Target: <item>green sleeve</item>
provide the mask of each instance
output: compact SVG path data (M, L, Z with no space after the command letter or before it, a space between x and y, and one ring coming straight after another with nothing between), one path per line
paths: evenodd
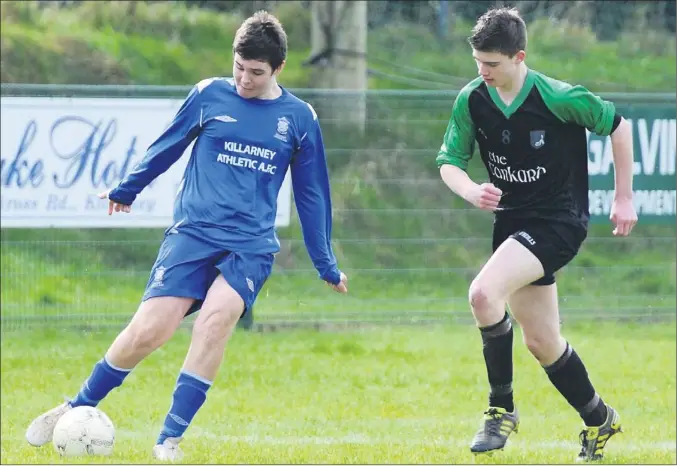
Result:
M458 167L466 171L470 160L474 151L475 137L475 127L470 114L468 103L469 95L475 87L468 84L459 94L456 99L452 110L452 114L445 133L443 142L436 158L438 168L445 164L450 164Z
M536 85L547 107L557 118L566 123L575 123L601 136L611 135L615 113L615 107L613 103L606 101L589 91L584 86L575 86L538 74L536 81Z

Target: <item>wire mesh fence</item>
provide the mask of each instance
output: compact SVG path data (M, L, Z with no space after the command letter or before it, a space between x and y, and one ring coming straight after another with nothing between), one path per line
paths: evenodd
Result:
M448 321L469 321L469 314L465 289L489 250L490 241L487 237L461 238L373 238L337 239L334 243L340 261L351 280L351 294L347 297L335 296L319 284L314 271L304 256L302 240L284 240L271 280L261 294L254 312L256 323L381 323ZM2 324L4 330L43 326L83 326L120 325L128 320L138 304L161 238L161 232L155 232L156 240L134 240L136 231L126 231L129 240L113 241L2 241ZM611 257L615 252L634 259L620 264L586 265L584 260L576 260L559 275L563 319L673 319L675 314L674 282L675 278L675 237L645 237L620 241L614 238L592 237L586 242L585 255ZM656 250L664 260L643 257L642 251Z
M368 75L381 83L380 87L445 90L460 88L476 74L466 39L475 20L489 7L503 4L518 7L529 27L529 56L546 72L557 72L562 79L594 76L594 80L585 79L587 85L594 83L610 91L670 91L674 90L675 24L675 1L568 1L542 0L506 2L488 1L418 1L381 0L367 2L363 21L367 44L365 50L345 50L349 54L366 58ZM278 1L153 1L121 2L71 1L8 1L2 1L3 43L0 72L1 82L44 83L184 84L197 81L207 75L223 73L231 67L226 51L240 22L256 10L265 8L277 15L285 26L289 38L290 64L302 62L305 68L293 79L303 80L311 87L327 87L313 78L316 66L311 64L317 37L312 36L313 5L338 2ZM350 23L334 27L332 41L350 28ZM628 73L627 68L646 68L644 73ZM624 61L609 58L623 55Z
M292 324L415 323L470 320L466 296L469 282L489 255L492 216L467 207L442 184L434 162L458 89L476 74L465 40L474 19L497 2L428 2L368 1L368 73L383 84L421 89L351 91L335 89L289 88L314 106L320 117L326 144L334 206L333 247L351 283L349 296L336 296L319 282L305 251L294 211L290 226L279 231L281 246L274 272L255 305L255 321L260 324ZM3 2L2 96L42 96L182 99L190 85L123 86L114 83L193 83L192 76L182 69L199 70L211 60L198 53L217 38L228 41L242 18L263 7L279 15L290 35L290 50L308 52L310 2L190 2L190 8L200 6L202 13L176 9L181 2L96 2L59 2L64 9L57 10L54 2ZM36 326L122 325L137 307L163 235L161 230L134 229L2 230L1 252L2 330L13 330ZM631 238L612 238L607 220L594 224L580 255L558 276L563 319L675 319L675 226L669 214L663 224L641 223ZM674 33L674 2L615 2L611 10L608 2L507 1L520 9L529 25L537 63L551 66L550 54L570 61L559 69L558 79L578 78L586 58L607 60L614 51L643 59L648 50L674 66L674 41L664 42L663 37ZM643 158L675 157L667 148L674 137L675 92L674 82L660 63L621 77L610 62L596 70L593 85L626 110L648 109L662 113L660 124L645 126L645 145L654 151ZM63 58L31 39L44 29L55 34L54 44L67 53ZM476 157L469 168L478 181L487 177ZM79 61L85 46L102 52ZM587 55L593 42L613 40L615 45L603 44ZM134 38L151 30L154 37L135 43ZM202 12L215 10L233 15L225 18ZM47 82L92 83L88 85L43 84ZM18 26L30 24L31 36ZM181 45L167 52L165 43ZM638 88L649 92L620 93ZM50 69L48 79L40 71Z
M297 94L319 108L326 140L334 205L333 247L343 270L350 276L351 290L347 297L336 295L320 284L305 251L294 210L290 226L279 230L281 245L272 276L257 301L254 313L256 325L350 325L374 323L470 322L466 288L490 253L492 215L467 206L452 195L440 180L434 160L455 93L389 91L364 93L368 110L363 133L359 133L343 119L321 117L341 107L351 108L341 91L297 90ZM138 305L164 231L156 229L2 229L1 258L2 330L14 330L37 326L118 326L125 323ZM674 224L640 224L632 238L613 238L610 233L610 224L605 220L593 226L580 255L559 275L563 319L675 319L675 263L676 245ZM149 89L100 89L96 87L3 87L3 95L91 95L130 96L149 95ZM187 88L150 88L166 97L183 97ZM650 102L646 96L612 95L619 103ZM476 157L470 168L479 181L487 177Z

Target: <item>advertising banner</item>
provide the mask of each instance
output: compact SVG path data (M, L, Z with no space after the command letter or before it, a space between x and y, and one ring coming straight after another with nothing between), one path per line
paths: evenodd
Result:
M144 155L147 148L169 124L182 103L181 99L4 97L1 101L1 171L0 184L1 224L3 228L19 227L26 228L167 227L171 225L174 200L192 148L192 143L179 161L142 191L133 205L131 213L107 216L108 200L100 200L96 194L116 186ZM289 226L291 212L291 186L289 171L279 193L276 226Z
M633 171L634 175L634 201L641 224L661 223L674 225L676 220L676 130L675 107L643 105L624 106L618 105L617 109L631 124L633 137L634 155ZM589 194L591 221L597 223L608 222L614 191L614 171L612 147L610 137L603 138L593 134L589 134L588 146L589 152L588 166L590 179Z

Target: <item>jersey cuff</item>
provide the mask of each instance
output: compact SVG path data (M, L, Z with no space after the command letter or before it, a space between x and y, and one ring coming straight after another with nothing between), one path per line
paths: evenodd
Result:
M443 165L448 164L455 166L467 172L468 161L463 158L439 154L436 160L438 168L441 168Z
M614 118L611 131L610 134L613 134L620 124L622 119L622 117L620 114L616 113L614 117Z
M136 197L136 194L130 192L125 190L119 186L110 191L108 195L108 199L119 204L124 205L132 205Z
M334 285L338 285L341 281L340 270L335 267L330 270L326 272L322 275L321 273L320 277L321 279L330 283Z

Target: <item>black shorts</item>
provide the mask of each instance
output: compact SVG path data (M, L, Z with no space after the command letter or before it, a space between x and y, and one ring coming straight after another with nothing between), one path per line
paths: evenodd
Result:
M504 218L495 220L492 245L494 252L507 238L513 238L518 241L533 253L540 261L544 269L544 276L531 284L544 286L555 283L554 273L567 264L575 257L587 235L587 229L583 226L549 220L529 219L509 219Z

